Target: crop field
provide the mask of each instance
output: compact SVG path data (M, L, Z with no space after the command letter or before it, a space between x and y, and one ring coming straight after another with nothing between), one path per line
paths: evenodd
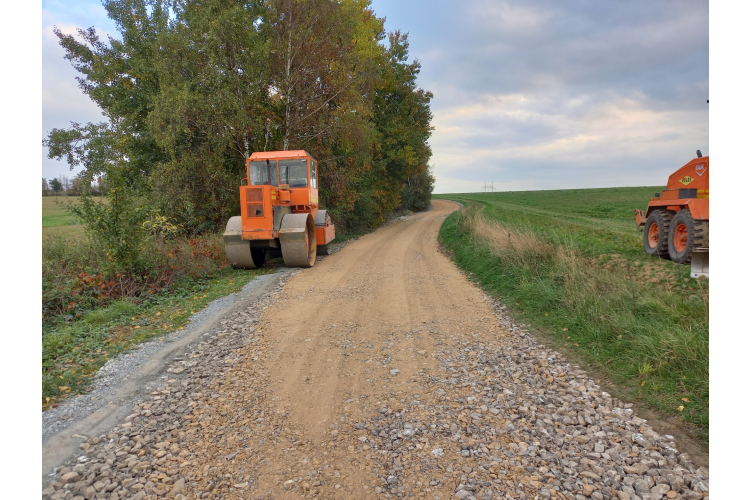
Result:
M66 210L65 205L71 203L78 203L78 197L72 196L42 196L42 233L43 237L54 235L73 237L77 237L83 235L83 227L78 219Z
M458 265L489 293L502 299L518 320L523 322L550 344L563 349L614 384L612 391L618 396L635 400L665 416L679 418L686 429L707 445L709 427L708 348L708 279L693 280L689 276L690 266L648 256L642 248L643 233L636 228L633 216L634 208L645 209L651 196L661 187L623 188L438 195L434 197L462 202L465 208L447 218L440 232L440 241L449 249Z

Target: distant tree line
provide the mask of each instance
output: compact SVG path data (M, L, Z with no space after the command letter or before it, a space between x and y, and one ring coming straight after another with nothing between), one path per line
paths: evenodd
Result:
M67 129L53 129L44 141L50 157L66 161L89 186L97 178L106 177L110 191L107 204L83 200L78 213L90 227L102 226L126 239L149 219L156 217L172 221L188 234L221 230L229 217L239 213L238 185L245 175L245 159L255 151L305 149L320 161L320 203L331 212L340 229L355 230L378 226L395 209L427 209L434 183L428 164L432 93L418 88L419 61L409 61L407 34L384 32L384 18L378 18L367 0L103 0L104 6L121 37L102 39L93 28L79 30L77 38L54 28L68 59L79 73L79 87L100 107L107 120L101 123L73 124ZM100 224L103 218L124 226L119 229Z
M88 182L83 176L77 176L71 180L69 177L62 175L49 181L45 178L42 178L42 195L47 196L52 195L57 196L61 195L76 196L86 195L97 196L106 195L107 187L107 183L101 178L96 179L92 182Z

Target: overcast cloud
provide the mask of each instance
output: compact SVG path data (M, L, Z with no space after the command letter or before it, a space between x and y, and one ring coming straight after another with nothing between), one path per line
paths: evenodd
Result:
M708 155L708 2L704 0L556 1L417 1L373 0L376 13L387 18L386 29L410 32L411 54L423 63L418 85L433 92L434 132L431 142L437 193L477 191L484 181L494 181L496 189L511 190L653 185L663 184L670 173L693 157L696 148ZM43 134L53 127L66 127L69 121L101 121L97 108L76 88L75 75L51 31L53 23L67 31L77 27L95 26L107 32L113 28L99 2L67 1L43 1ZM43 158L43 176L51 178L67 171L66 165Z

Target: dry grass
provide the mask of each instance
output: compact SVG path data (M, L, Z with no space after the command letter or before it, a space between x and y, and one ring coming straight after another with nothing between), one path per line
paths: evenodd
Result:
M467 221L470 226L471 232L484 241L495 251L504 251L511 250L518 253L524 254L528 253L548 256L556 252L554 248L551 244L541 240L528 232L520 232L497 221L491 220L486 217L479 211L474 211L467 217Z

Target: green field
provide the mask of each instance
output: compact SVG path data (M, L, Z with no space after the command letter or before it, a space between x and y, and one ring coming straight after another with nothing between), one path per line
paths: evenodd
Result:
M74 204L78 203L79 197L71 196L42 196L42 233L43 237L55 235L77 237L83 235L83 227L77 217L69 213L66 208L66 204Z
M613 383L615 395L637 401L665 415L679 417L686 429L707 445L709 426L708 353L708 280L689 279L690 266L648 256L643 250L642 235L635 226L633 214L635 208L645 209L657 187L623 188L438 195L433 197L460 201L466 208L449 216L441 228L440 240L451 252L455 261L489 293L500 298L509 308L515 319L530 325L531 330L551 345L566 349Z

